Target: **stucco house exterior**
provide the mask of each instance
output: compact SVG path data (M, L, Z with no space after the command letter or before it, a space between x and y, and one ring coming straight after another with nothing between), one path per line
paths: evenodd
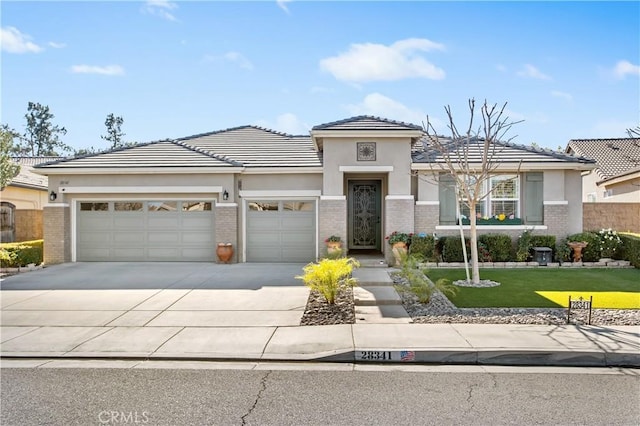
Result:
M215 261L215 246L221 242L234 244L236 262L308 262L326 254L324 240L331 235L340 235L349 251L376 250L392 257L384 237L394 231L447 234L456 232L455 199L451 199L450 184L429 152L422 126L369 116L359 116L312 127L310 135L294 136L252 126L244 126L172 140L160 141L37 166L38 172L49 176L49 193L56 193L56 199L45 206L45 263L88 261ZM571 155L504 143L498 175L510 176L511 198L486 201L486 213L508 204L519 224L482 226L481 232L507 232L515 237L528 228L547 234L565 235L582 231L582 172L594 168L593 161Z
M43 239L43 208L48 202L48 181L47 177L33 172L33 166L39 163L54 161L59 157L16 157L12 160L20 165L20 171L5 188L0 191L0 213L2 217L2 242L25 241Z

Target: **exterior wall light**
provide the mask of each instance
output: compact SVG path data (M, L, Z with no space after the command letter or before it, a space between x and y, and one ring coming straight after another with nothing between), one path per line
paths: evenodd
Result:
M53 191L51 191L49 195L49 200L51 201L55 201L57 198L57 193Z
M224 201L227 201L229 198L229 194L227 190L224 190L223 195L222 197Z

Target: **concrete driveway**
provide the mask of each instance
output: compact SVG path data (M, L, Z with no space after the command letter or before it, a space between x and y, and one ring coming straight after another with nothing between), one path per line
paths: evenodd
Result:
M245 264L223 265L203 263L69 263L8 277L1 281L2 327L39 327L62 326L95 327L214 327L285 326L298 325L305 308L309 292L295 276L301 274L303 264Z

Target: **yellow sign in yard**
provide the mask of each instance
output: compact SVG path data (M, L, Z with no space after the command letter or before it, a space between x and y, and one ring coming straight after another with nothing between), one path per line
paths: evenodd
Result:
M563 307L568 307L569 295L574 301L581 297L588 301L591 295L593 298L592 309L640 309L640 292L594 292L558 291L535 291L539 295L546 298Z

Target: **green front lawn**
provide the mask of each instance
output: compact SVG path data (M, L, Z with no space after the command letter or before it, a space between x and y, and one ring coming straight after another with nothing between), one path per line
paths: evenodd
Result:
M575 299L580 296L593 295L593 307L622 308L640 308L640 269L545 269L535 268L533 269L481 269L479 278L500 282L501 286L486 288L478 288L460 287L455 297L448 297L457 307L566 307L569 293ZM433 281L443 278L453 281L466 279L465 269L434 269L426 271L427 276ZM555 303L552 299L563 302Z

